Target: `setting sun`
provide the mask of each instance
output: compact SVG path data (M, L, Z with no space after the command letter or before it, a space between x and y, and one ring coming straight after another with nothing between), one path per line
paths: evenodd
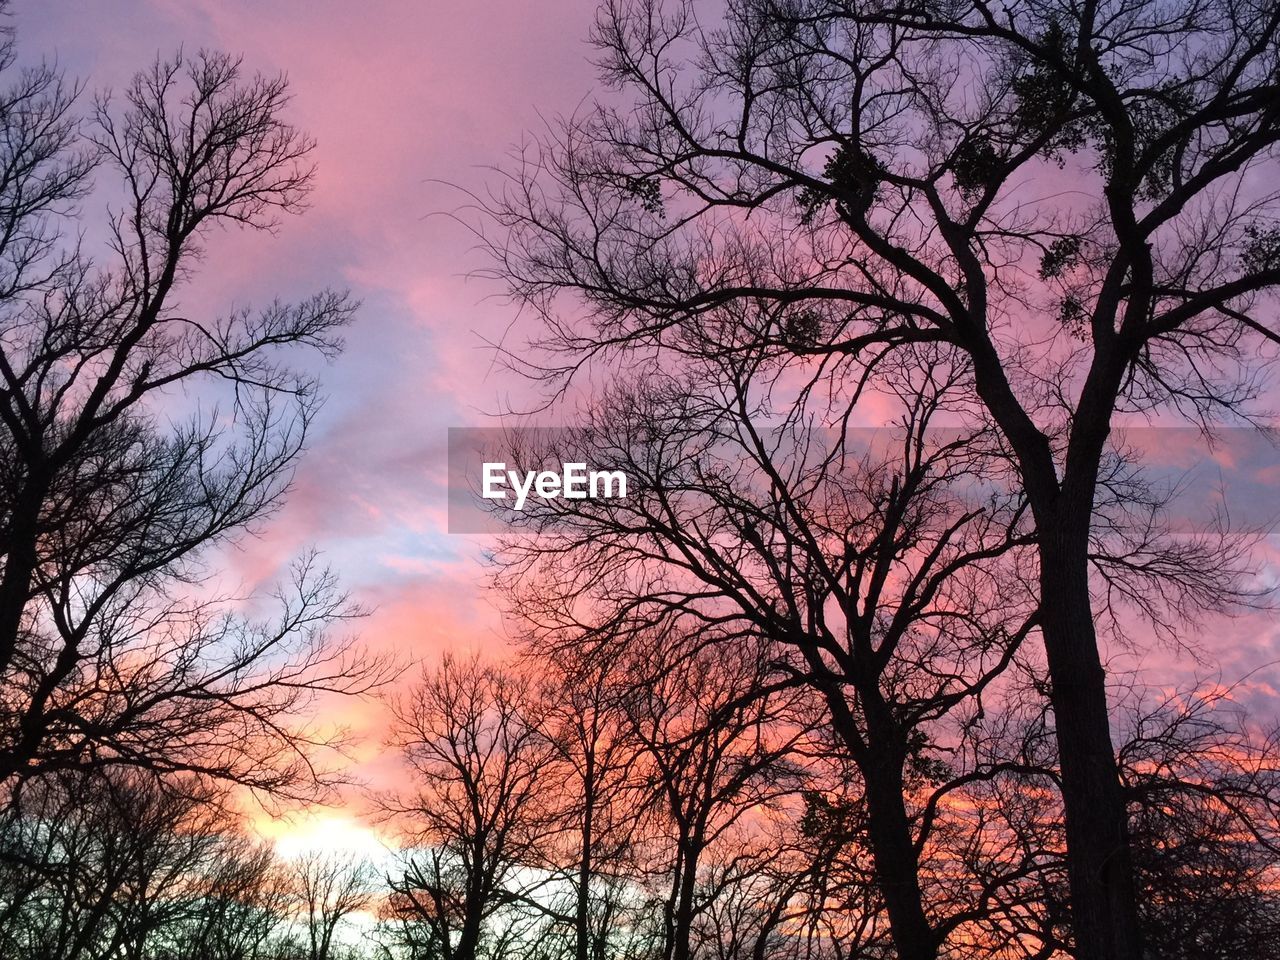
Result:
M349 817L326 810L311 810L275 819L258 820L253 825L257 833L273 844L278 855L286 860L313 855L336 856L367 860L379 864L392 854L394 848L383 840L375 830Z

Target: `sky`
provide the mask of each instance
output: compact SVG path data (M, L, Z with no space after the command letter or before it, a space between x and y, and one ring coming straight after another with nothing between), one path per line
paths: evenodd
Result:
M307 214L286 221L276 235L226 231L211 240L199 279L183 295L185 308L218 313L230 306L301 297L324 286L347 287L363 304L343 355L321 373L328 400L286 506L262 535L242 543L225 561L246 590L261 590L279 577L292 557L317 546L357 600L373 610L358 628L368 646L429 660L444 649L497 651L505 642L501 618L485 593L480 539L448 534L445 522L446 428L493 425L489 415L523 387L486 345L505 336L516 312L493 283L467 276L486 264L464 227L447 215L465 203L465 190L481 190L522 134L590 99L595 79L586 38L594 15L594 0L480 0L473 2L218 0L14 0L10 9L22 59L50 58L92 90L121 86L159 54L205 47L243 54L248 69L288 73L293 94L288 119L316 137L318 174ZM1239 676L1280 657L1275 626L1237 620L1214 628L1225 677ZM346 705L339 715L357 737L355 771L373 785L390 775L381 741L386 716L376 704ZM352 810L306 811L288 824L261 827L274 837L343 836L356 845L373 841ZM1266 669L1256 680L1258 695L1279 703Z

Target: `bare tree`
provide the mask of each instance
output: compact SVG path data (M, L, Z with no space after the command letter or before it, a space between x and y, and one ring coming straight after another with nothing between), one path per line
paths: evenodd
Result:
M244 840L216 790L189 777L162 779L147 771L113 769L93 772L69 771L28 781L4 814L5 841L0 856L0 947L6 956L73 960L109 956L138 960L161 956L225 958L266 955L282 938L286 906L270 854Z
M1136 960L1142 953L1130 847L1091 593L1090 526L1113 419L1126 414L1182 413L1208 427L1217 417L1252 417L1280 332L1268 318L1280 278L1275 161L1280 129L1276 67L1280 11L1260 0L960 3L733 0L710 22L680 0L606 0L593 33L603 77L625 97L573 118L521 157L506 186L483 204L504 229L490 240L499 277L548 320L549 365L527 367L542 375L567 375L592 358L680 351L728 304L739 308L713 345L726 351L759 342L824 361L834 377L856 382L904 347L935 342L958 350L971 368L973 402L993 421L1012 453L1038 529L1041 622L1061 761L1076 947L1083 960Z
M940 848L957 829L952 793L1001 769L966 746L983 728L984 716L1037 619L1023 500L1000 486L1003 460L983 429L930 432L929 426L964 376L938 354L918 358L928 384L901 392L903 420L897 429L867 434L849 430L858 390L807 402L810 380L793 381L768 352L695 353L690 346L685 369L634 376L584 410L585 425L542 445L539 435L507 457L527 465L549 461L607 463L629 475L636 489L623 500L552 500L526 505L518 520L533 535L514 534L499 553L501 581L545 648L565 657L583 649L603 659L637 646L654 664L748 659L762 668L737 695L746 701L801 687L816 698L828 735L823 747L851 760L866 808L866 844L897 948L903 957L930 957L981 930L994 941L1013 937L991 902L1006 868L1015 884L1022 868L999 859L947 871Z
M571 934L574 960L604 960L615 952L611 941L627 923L635 901L636 863L634 857L637 823L632 787L639 746L630 734L618 670L608 665L567 657L540 658L534 653L529 666L546 686L539 723L552 757L543 786L548 813L555 831L543 848L538 866L562 877L568 889L568 897L544 896L544 906Z
M184 902L185 911L180 922L162 932L156 955L177 960L295 960L303 949L287 924L293 894L287 874L280 866L270 848L231 834L210 854L204 858L190 880L191 897Z
M318 691L360 692L378 681L377 664L359 663L349 642L328 641L325 628L355 613L315 559L302 560L282 592L279 619L250 622L231 616L224 602L190 586L208 579L208 553L268 517L281 503L316 407L315 383L286 366L283 355L298 347L331 357L355 306L345 293L326 291L295 304L276 302L257 312L236 308L221 317L211 305L175 300L200 259L203 239L220 224L270 230L278 215L300 211L309 188L311 140L282 119L288 93L282 77L248 76L234 56L205 52L158 61L136 77L117 101L103 94L85 119L76 115L76 94L48 67L12 78L0 105L0 265L0 718L0 784L58 770L120 764L164 770L196 770L268 790L296 792L322 774L305 755L312 737L296 716ZM88 194L89 172L119 188L110 205L106 248L92 255L78 246L69 216ZM170 426L156 413L180 388L210 407ZM13 63L12 37L4 36L0 66Z
M1274 885L1276 830L1280 827L1274 733L1259 729L1235 701L1236 691L1215 682L1154 695L1128 675L1118 705L1118 754L1134 848L1144 941L1153 956L1213 960L1245 954L1267 956L1274 952L1280 919ZM1019 768L1008 778L983 784L971 798L1004 823L1004 835L1022 849L1022 858L1041 862L1043 868L1027 878L1039 888L1027 901L1035 908L1022 913L1025 935L1045 945L1042 957L1072 956L1063 826L1056 745L1043 710L1030 705L1004 729L1005 741L986 745L994 754L1021 759Z
M1280 831L1280 772L1276 768L1277 734L1260 731L1233 702L1236 692L1215 682L1190 692L1142 699L1128 711L1131 715L1119 754L1129 804L1144 929L1153 954L1178 960L1220 960L1250 954L1266 957L1280 951L1280 900L1276 886Z
M402 792L382 797L383 812L398 823L406 839L404 868L391 879L391 912L402 924L404 944L412 951L449 960L505 957L543 916L535 896L547 881L529 869L540 861L542 844L552 829L545 811L544 784L552 780L545 768L552 756L537 722L537 699L530 683L517 675L474 659L462 662L448 655L396 704L392 741L411 771L411 784Z
M309 853L298 857L287 865L300 905L297 912L306 927L308 948L307 960L335 960L337 945L335 935L341 925L354 914L368 909L373 901L375 873L370 862L345 855L326 853Z
M751 647L709 650L674 665L663 659L661 646L636 645L635 655L648 661L648 668L634 669L627 709L631 731L642 749L634 776L637 795L634 810L648 822L647 837L642 841L643 873L668 886L661 898L664 960L689 960L697 950L696 927L717 893L718 882L709 882L707 859L717 854L746 859L739 835L751 819L777 809L798 792L801 781L789 755L806 728L787 712L793 698L778 690L771 696L755 692L766 682L768 660Z

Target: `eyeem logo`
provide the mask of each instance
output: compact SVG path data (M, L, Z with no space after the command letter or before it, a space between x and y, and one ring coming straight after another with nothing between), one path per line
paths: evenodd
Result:
M543 500L557 499L618 498L627 496L627 476L621 471L589 471L585 462L564 463L560 473L550 470L521 472L507 469L506 462L485 462L482 466L482 498L500 500L508 498L507 487L514 493L513 510L522 511L531 492Z

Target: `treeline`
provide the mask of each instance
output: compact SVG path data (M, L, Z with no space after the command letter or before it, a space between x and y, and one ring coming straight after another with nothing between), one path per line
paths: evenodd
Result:
M412 957L789 958L897 957L886 918L883 872L875 859L866 783L848 749L834 733L820 692L772 681L778 651L755 639L732 647L704 650L675 663L659 644L633 644L607 668L560 658L525 664L520 672L448 659L400 702L397 740L414 771L405 791L381 804L396 822L412 827L381 912L385 935ZM1278 789L1271 744L1249 743L1221 692L1130 707L1121 754L1139 867L1144 923L1155 956L1181 958L1269 956L1280 950L1280 911L1274 851ZM902 794L920 857L918 906L947 937L946 956L1053 957L1071 955L1061 816L1051 742L1041 706L1025 712L1009 706L999 720L972 721L985 735L959 733L948 743L918 734L909 747Z
M192 779L116 772L49 775L28 784L7 804L0 853L0 954L19 960L122 957L176 960L317 960L349 956L333 936L342 920L371 902L370 866L316 853L280 861L268 845L249 839L239 818L208 785Z
M356 958L792 958L895 957L872 842L865 784L846 748L833 736L821 698L808 688L768 683L772 651L756 642L670 662L656 646L638 646L610 667L533 659L505 666L447 657L396 700L393 742L407 770L402 787L376 799L384 829L399 845L377 861L341 852L282 858L247 836L223 797L198 780L133 772L53 774L30 782L8 804L0 851L0 952L17 960L125 957L218 960L352 960ZM1270 744L1254 744L1239 730L1225 691L1133 707L1126 719L1122 761L1138 857L1148 941L1162 958L1229 958L1280 952L1280 895L1276 887L1275 814L1280 797ZM920 737L913 747L902 794L921 848L920 906L947 928L956 956L1049 957L1070 955L1061 818L1050 739L1040 711L1008 711L997 727L1017 758L963 770L963 757L977 742L947 748Z

